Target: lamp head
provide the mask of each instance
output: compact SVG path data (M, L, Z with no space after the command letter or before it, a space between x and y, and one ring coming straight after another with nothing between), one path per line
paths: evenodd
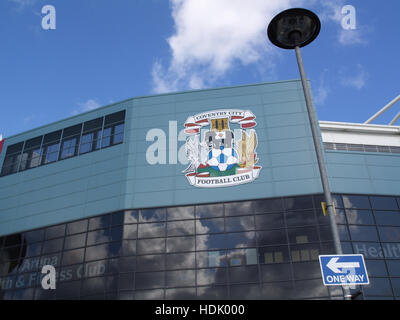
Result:
M320 31L321 25L320 21L317 15L308 10L300 8L294 8L283 11L273 18L268 27L268 37L273 44L284 49L294 49L296 46L301 47L305 46L312 42L318 35Z

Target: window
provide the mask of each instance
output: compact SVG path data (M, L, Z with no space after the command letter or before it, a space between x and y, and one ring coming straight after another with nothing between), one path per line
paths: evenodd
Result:
M25 141L24 150L22 154L22 157L19 169L21 171L36 167L40 164L41 160L41 150L42 136Z
M45 164L57 161L58 159L59 149L60 145L60 141L62 130L60 130L48 134L44 136L43 143L43 152L42 163L40 164Z
M111 114L105 117L103 134L102 138L101 147L103 148L121 143L122 143L123 139L124 132L124 128L125 110L119 112Z
M124 134L125 110L105 116L97 118L89 121L56 131L8 146L7 150L3 163L0 176L4 176L32 168L72 157L101 149L102 148L122 143Z
M60 159L64 159L75 156L78 154L78 149L80 134L81 134L82 124L80 124L64 129L62 143L61 148Z
M16 144L8 146L3 165L1 173L1 176L5 176L10 174L18 172L18 168L21 157L21 153L23 148L24 142L21 142Z
M103 123L103 118L101 117L84 123L82 135L80 143L80 148L79 153L82 154L90 152L96 150L100 149L101 145L101 135Z

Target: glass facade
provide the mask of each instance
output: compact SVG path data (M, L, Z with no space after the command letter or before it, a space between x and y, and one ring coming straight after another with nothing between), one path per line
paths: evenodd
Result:
M0 238L0 299L227 299L343 299L341 287L326 287L322 284L318 255L335 253L329 223L329 218L323 215L320 203L323 199L322 195L304 196L179 207L127 210L8 236ZM361 299L393 299L400 297L400 198L378 196L334 195L337 211L336 217L345 253L364 253L371 285L356 288L352 290ZM44 290L41 286L41 267L48 264L54 265L57 272L56 290Z

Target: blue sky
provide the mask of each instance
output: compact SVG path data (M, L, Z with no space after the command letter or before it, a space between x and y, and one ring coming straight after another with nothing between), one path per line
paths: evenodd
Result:
M303 58L316 102L317 115L320 120L352 122L363 122L399 94L400 47L399 38L400 24L397 13L400 9L400 2L396 0L377 1L367 0L110 0L0 0L0 134L6 137L101 106L137 96L194 89L228 86L299 78L294 52L273 47L266 38L266 27L274 15L286 8L301 6L312 10L321 17L322 27L319 37L310 45L303 49ZM356 30L344 30L340 22L344 16L341 12L343 5L352 5L356 10ZM56 10L56 30L42 29L42 8L46 5L53 5ZM373 122L387 125L400 109L399 102L390 112Z

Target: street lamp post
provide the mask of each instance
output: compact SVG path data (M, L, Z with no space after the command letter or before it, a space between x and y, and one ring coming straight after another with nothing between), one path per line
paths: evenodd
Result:
M321 26L319 18L312 12L308 10L299 8L294 8L282 12L273 18L268 27L268 37L273 44L284 49L294 49L295 51L298 65L310 123L320 174L324 194L331 228L333 236L334 245L336 254L343 254L337 225L335 219L332 196L329 186L323 155L322 148L318 133L316 117L312 106L311 97L308 85L303 62L300 48L305 46L312 42L319 34ZM344 298L348 300L352 298L348 287L343 287L344 293Z

